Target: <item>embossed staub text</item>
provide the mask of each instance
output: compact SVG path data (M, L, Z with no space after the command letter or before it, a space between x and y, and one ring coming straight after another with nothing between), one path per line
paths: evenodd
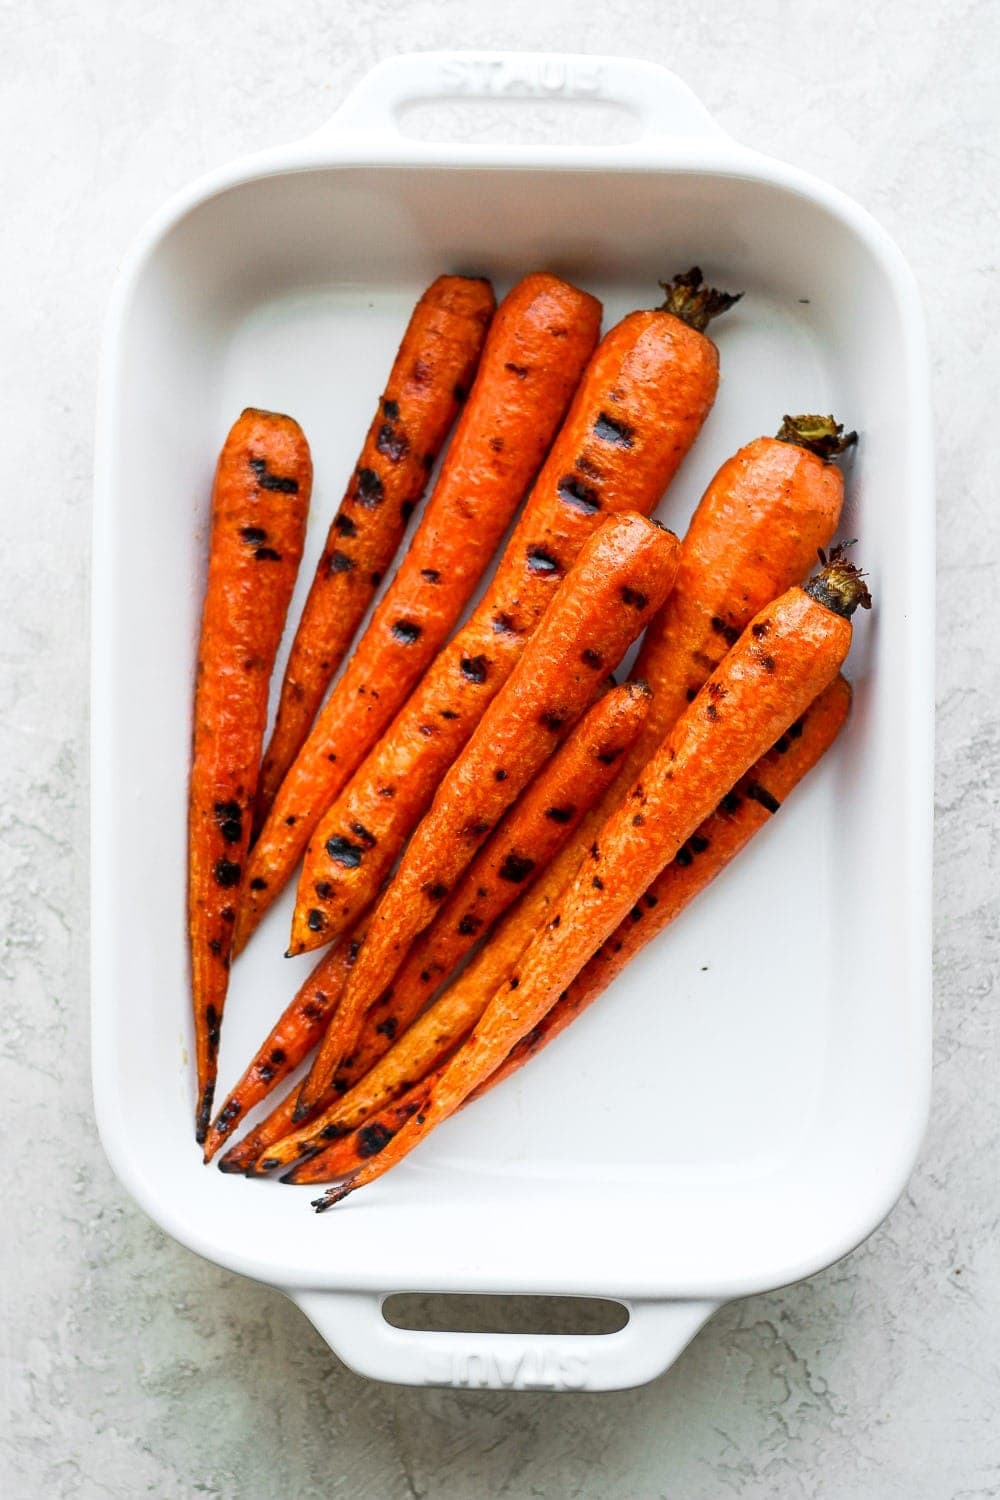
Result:
M535 97L599 98L604 94L605 70L597 60L570 58L530 58L519 59L470 57L450 59L441 64L442 93L452 95L499 97Z
M469 1388L493 1388L557 1390L584 1390L588 1383L587 1358L556 1348L532 1348L509 1356L490 1351L435 1351L426 1356L424 1374L425 1384Z

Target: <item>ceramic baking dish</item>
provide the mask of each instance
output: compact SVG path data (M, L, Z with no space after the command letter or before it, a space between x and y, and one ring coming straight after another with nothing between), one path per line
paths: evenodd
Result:
M116 1173L144 1210L171 1235L214 1262L289 1292L348 1364L368 1375L401 1382L606 1389L643 1382L663 1370L722 1301L792 1281L827 1265L867 1237L899 1195L919 1147L928 1098L932 706L932 468L927 360L915 284L897 249L866 213L823 183L734 143L671 73L630 59L502 54L421 54L378 65L318 134L210 174L160 211L126 259L110 311L99 413L94 561L93 800L93 1057L99 1131ZM844 525L869 573L878 608L860 621L848 669L857 690L854 714L837 748L754 845L561 1041L505 1086L445 1125L393 1174L323 1218L309 1213L311 1191L228 1177L202 1167L194 1142L184 923L185 813L193 665L213 459L231 419L248 403L294 412L311 438L318 476L306 580L415 296L443 270L488 273L500 294L529 269L552 268L603 297L607 322L657 299L657 279L695 262L745 299L716 327L724 374L716 409L658 514L679 531L721 459L792 410L830 410L861 431ZM404 136L399 115L412 101L465 98L617 102L637 124L627 145L445 145ZM396 1291L558 1294L620 1298L631 1315L621 1332L587 1337L416 1332L387 1324L382 1300ZM283 960L286 903L233 971L219 1086L227 1087L309 964Z

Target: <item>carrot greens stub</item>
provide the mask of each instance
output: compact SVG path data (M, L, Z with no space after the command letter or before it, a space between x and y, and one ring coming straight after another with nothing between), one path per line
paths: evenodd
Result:
M844 432L843 424L837 422L832 415L825 416L810 414L791 416L786 414L776 437L778 441L803 448L828 461L844 453L858 442L857 431Z
M858 607L868 610L872 607L872 599L860 569L846 558L845 551L854 542L845 542L833 548L828 560L823 552L819 553L823 567L805 586L805 591L811 598L845 619L850 619Z
M728 310L742 298L742 293L728 293L704 284L701 269L695 265L688 272L675 275L671 281L658 283L666 296L659 309L668 312L698 332L704 332L712 320Z

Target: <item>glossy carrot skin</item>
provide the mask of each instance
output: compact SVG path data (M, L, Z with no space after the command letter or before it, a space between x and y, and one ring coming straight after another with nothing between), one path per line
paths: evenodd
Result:
M434 993L492 923L509 908L569 838L589 807L595 804L614 777L622 757L640 731L649 706L649 693L644 684L629 683L612 689L588 711L496 828L425 931L417 938L391 984L366 1011L356 1046L339 1070L333 1085L339 1094L363 1076L421 1012Z
M273 1091L299 1065L321 1038L341 994L363 938L363 926L322 957L275 1023L217 1113L204 1143L204 1161L209 1162L250 1111ZM286 1129L293 1128L290 1116Z
M269 1116L264 1129L243 1140L219 1163L224 1170L241 1170L252 1176L266 1175L322 1151L332 1142L345 1137L404 1095L455 1054L481 1015L493 993L469 995L464 973L455 985L446 991L414 1022L372 1068L343 1095L297 1125L294 1118L295 1090Z
M389 1170L501 1066L513 1046L542 1019L592 956L637 903L656 876L759 756L787 730L836 675L849 647L852 629L843 612L868 599L863 584L850 604L838 578L826 570L805 589L793 588L765 608L750 624L642 772L631 793L607 821L546 925L536 934L431 1093L419 1116L408 1120L378 1156L316 1205L324 1209Z
M234 922L244 871L266 719L269 682L302 552L312 484L312 466L308 445L299 425L287 416L247 408L229 432L217 463L212 496L208 571L199 638L194 708L193 754L189 793L188 920L197 1077L196 1136L202 1142L209 1122L217 1068L217 1051L228 982Z
M628 511L608 518L583 550L511 676L445 778L431 808L413 836L397 872L373 914L359 956L301 1093L301 1110L318 1105L330 1088L343 1058L353 1049L365 1012L392 980L414 938L432 921L440 905L492 828L552 751L557 735L577 718L600 689L600 677L588 655L614 666L665 598L673 581L679 543L666 528Z
M402 1033L487 926L511 904L568 838L613 778L622 756L639 732L650 702L647 688L628 683L609 692L588 713L532 783L470 866L467 875L405 962L391 993L367 1011L356 1051L335 1081L339 1091L363 1076ZM297 1066L319 1040L340 997L361 942L365 923L324 956L275 1024L218 1113L205 1145L205 1161L210 1160L237 1124Z
M278 1102L263 1120L238 1141L231 1145L217 1163L220 1171L229 1174L253 1174L254 1163L272 1144L282 1140L295 1129L294 1112L299 1086L295 1084Z
M549 275L525 277L504 299L493 320L473 386L432 495L398 571L283 782L251 855L234 946L239 951L294 871L315 824L377 740L452 630L542 461L598 338L601 309L595 298Z
M539 902L555 896L572 876L598 828L627 795L643 767L753 615L768 602L805 577L834 533L843 505L843 477L831 459L853 441L832 418L785 418L782 438L760 437L741 449L718 469L696 508L683 542L673 590L645 633L634 670L652 689L653 703L643 731L628 754L611 789L540 878ZM794 440L803 431L813 433L817 452Z
M714 400L718 382L718 352L710 339L668 312L646 310L629 315L606 335L589 365L569 413L535 485L487 593L473 615L436 660L386 734L323 817L310 840L299 885L299 923L317 911L317 937L325 943L347 928L373 899L450 766L512 670L583 545L607 516L627 509L651 514L692 444Z
M367 1009L357 1047L338 1072L333 1085L351 1110L350 1091L391 1049L401 1068L394 1081L391 1058L377 1081L378 1097L388 1099L422 1064L418 1038L417 1062L408 1061L400 1041L438 985L474 945L482 931L528 888L534 877L578 825L587 808L601 797L648 710L648 693L643 684L627 684L606 694L586 715L524 793L472 863L452 897L412 949L388 994ZM226 1159L225 1170L245 1170L272 1145L295 1130L293 1100L286 1100ZM319 965L318 973L344 948L342 943ZM311 1111L298 1122L302 1131L317 1111ZM266 1063L271 1055L267 1042L258 1054ZM440 1048L432 1041L433 1057L441 1056ZM294 1056L294 1067L309 1048ZM338 1000L347 971L335 993Z
M253 831L259 832L287 770L302 747L326 691L402 539L410 516L423 493L431 470L469 388L496 304L491 287L485 279L442 275L423 293L412 315L344 497L332 522L294 638L284 675L274 729L262 761Z
M839 675L724 798L717 808L686 841L569 986L565 994L514 1047L497 1070L470 1097L478 1097L509 1076L556 1037L614 981L630 960L681 913L772 818L804 776L812 769L838 736L850 709L851 689L845 678Z
M624 788L648 759L753 616L769 602L809 574L836 531L843 503L844 479L838 467L806 448L778 438L761 437L745 446L721 466L696 509L683 543L675 588L644 637L635 671L651 685L654 702L645 730L629 756L619 783Z
M351 1174L380 1152L407 1121L418 1114L428 1099L432 1088L441 1076L441 1070L437 1070L415 1084L397 1100L371 1116L344 1137L323 1148L314 1147L279 1180L289 1184L322 1184Z
M839 676L723 799L716 811L699 826L551 1009L513 1048L498 1069L468 1097L467 1103L489 1091L548 1044L607 988L631 958L680 914L767 822L834 741L848 713L851 693L847 682ZM422 1019L428 1033L447 1002L455 1029L438 1044L439 1053L454 1052L545 921L557 891L549 901L519 903L479 957ZM422 1107L441 1069L418 1077L420 1062L412 1055L404 1076L417 1077L411 1087L330 1146L308 1145L299 1164L282 1181L323 1183L353 1171L382 1150L403 1123ZM484 963L494 943L505 957Z

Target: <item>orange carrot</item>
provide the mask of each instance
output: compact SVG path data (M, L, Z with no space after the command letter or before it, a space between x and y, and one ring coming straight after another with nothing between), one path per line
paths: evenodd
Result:
M839 675L724 798L716 809L684 843L623 920L570 984L565 994L514 1047L497 1070L470 1097L478 1097L502 1081L553 1040L606 989L639 951L670 923L715 878L781 807L800 780L810 771L834 741L847 717L851 700L851 686Z
M349 1091L296 1128L294 1117L295 1087L259 1128L227 1153L219 1165L225 1171L243 1171L252 1176L265 1175L322 1151L329 1144L348 1135L406 1093L454 1055L486 1007L493 991L478 998L478 1011L471 1002L465 976L478 966L478 959L490 951L492 943L482 950L468 970L427 1009Z
M586 713L560 748L541 769L472 862L433 921L415 941L391 984L367 1009L358 1040L333 1082L338 1094L362 1077L402 1034L486 929L516 900L571 835L588 808L596 803L615 775L622 757L640 730L650 703L646 684L630 683L612 689Z
M551 276L536 273L518 284L500 305L489 332L477 375L430 501L398 571L283 782L250 857L234 946L238 953L293 872L317 820L367 754L453 628L539 466L599 335L601 305L587 294ZM395 789L385 782L378 793L388 799Z
M378 586L401 541L411 513L424 492L427 479L470 384L496 302L486 279L442 275L423 293L411 317L344 499L332 522L292 644L284 675L275 724L262 762L253 828L259 832L288 768L302 747L327 687L342 660Z
M857 440L831 417L786 417L776 438L756 438L721 466L698 505L683 541L675 588L644 637L635 673L647 679L655 697L651 715L619 778L618 787L626 789L753 616L771 600L807 576L820 549L828 546L839 521L844 494L843 475L831 460Z
M197 658L192 765L189 794L188 916L197 1075L196 1136L202 1142L209 1122L217 1068L217 1052L228 981L235 910L244 871L267 710L268 686L302 552L312 481L309 447L299 425L287 416L247 408L230 430L219 457L213 487L208 569Z
M300 880L294 952L312 942L327 942L348 927L372 901L445 774L512 670L584 542L607 515L627 509L651 513L695 438L713 402L718 382L718 352L702 330L711 312L723 310L733 299L698 286L701 276L694 271L668 288L668 309L632 313L606 335L590 364L570 411L528 501L487 593L472 617L439 656L383 738L320 821L309 843ZM596 650L588 660L596 673L603 667Z
M325 1147L311 1146L296 1165L278 1179L284 1183L301 1184L319 1184L350 1175L367 1161L380 1153L403 1125L422 1110L444 1070L440 1068L415 1084L396 1100L368 1118L342 1138Z
M256 1160L274 1143L282 1140L295 1129L294 1114L299 1088L296 1082L272 1109L269 1114L241 1139L232 1145L218 1161L219 1170L229 1174L250 1173Z
M716 811L698 827L548 1013L517 1043L500 1066L465 1102L482 1096L542 1049L603 992L634 955L679 915L763 826L834 741L849 710L849 684L839 676L723 799ZM442 1052L454 1053L545 919L550 903L520 903L500 929L505 962L482 963L497 937L423 1018L431 1027L434 1013L448 999L455 1024L453 1035L440 1043ZM331 1146L307 1145L298 1164L281 1179L286 1182L320 1183L349 1173L382 1150L403 1122L423 1106L438 1070L416 1081L390 1105L373 1114ZM412 1055L402 1074L413 1078L418 1068Z
M835 677L851 643L850 616L858 605L870 606L869 594L857 571L837 554L804 589L795 587L764 608L748 626L645 768L628 798L608 819L545 927L537 933L430 1095L424 1108L400 1129L381 1154L315 1204L321 1211L386 1172L450 1114L503 1063L513 1046L544 1017L584 966L731 787Z
M275 1023L218 1112L205 1141L204 1160L209 1162L238 1124L299 1065L321 1038L345 984L363 938L363 925L322 957ZM293 1128L290 1116L285 1130Z
M375 1001L400 967L410 943L432 920L441 903L487 835L553 749L553 737L578 717L596 693L595 675L585 656L591 649L613 666L662 602L673 581L679 543L668 530L632 512L609 517L584 548L513 673L444 780L432 806L411 840L398 870L373 915L362 948L300 1096L301 1113L319 1103L327 1093L344 1056L352 1051L367 1007Z
M410 954L389 996L368 1010L356 1052L337 1080L338 1091L361 1077L405 1029L485 928L512 903L570 835L613 777L621 757L640 730L650 699L646 686L634 683L613 689L593 707L535 779L471 865L459 887ZM210 1160L236 1124L294 1070L321 1037L341 993L363 937L364 922L354 933L324 956L275 1024L217 1115L205 1147L205 1161Z
M732 643L759 608L805 576L834 532L843 502L843 478L831 460L857 439L831 417L786 417L777 438L756 438L723 464L700 500L681 546L680 560L673 590L645 633L634 671L651 686L654 701L646 723L603 801L588 813L578 831L541 876L540 902L556 895L574 873L595 832L628 793L641 770Z

